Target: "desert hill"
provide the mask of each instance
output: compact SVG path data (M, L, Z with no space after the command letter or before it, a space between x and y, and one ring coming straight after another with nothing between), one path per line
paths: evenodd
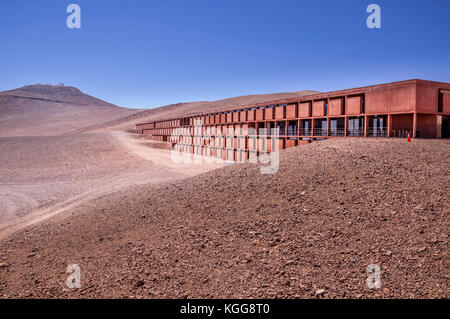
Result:
M130 109L119 107L88 95L73 87L69 87L45 85L32 85L9 91L0 92L0 136L43 136L63 134L82 127L118 118L135 113L139 110Z
M243 164L229 166L177 182L126 188L72 209L69 216L59 216L16 233L0 242L0 297L114 297L159 298L177 297L202 298L288 298L323 297L363 298L367 297L422 298L449 298L449 271L448 240L450 201L449 140L416 140L408 144L402 139L338 139L282 150L280 170L276 175L261 175L257 165ZM82 274L82 289L70 290L65 287L67 264L79 263ZM374 263L381 267L382 289L368 290L366 267Z
M40 85L30 85L17 89L5 91L0 93L0 96L8 96L26 98L55 102L84 105L91 105L102 106L106 108L116 108L116 106L86 94L74 87L66 86Z

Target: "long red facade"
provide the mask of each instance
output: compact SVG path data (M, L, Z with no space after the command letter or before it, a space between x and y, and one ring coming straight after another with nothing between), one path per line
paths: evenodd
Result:
M276 147L282 149L327 138L357 137L406 137L408 133L413 137L428 138L450 138L450 83L419 80L404 81L306 96L300 98L279 100L236 108L231 107L220 112L201 114L146 123L135 125L140 134L147 134L155 141L171 142L177 150L217 157L229 160L242 161L261 152L269 152Z

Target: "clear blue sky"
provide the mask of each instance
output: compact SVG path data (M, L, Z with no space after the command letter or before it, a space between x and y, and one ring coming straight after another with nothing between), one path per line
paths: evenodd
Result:
M328 91L414 78L450 82L450 1L446 0L329 0L293 1L277 0L270 1L254 0L160 0L110 0L1 0L0 5L0 91L35 83L63 83L77 87L85 92L121 106L134 107L151 107L184 101L211 100L247 94L295 91L306 89ZM66 6L72 3L80 5L82 12L82 28L78 30L66 28ZM382 14L382 29L368 29L366 7L372 3L380 4Z

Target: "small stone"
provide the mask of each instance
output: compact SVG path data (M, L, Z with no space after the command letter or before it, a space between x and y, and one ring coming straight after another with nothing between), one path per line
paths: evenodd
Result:
M0 263L0 268L5 268L9 267L9 264L5 263Z
M26 257L29 258L33 257L37 254L33 252L31 253Z
M435 237L431 239L430 242L430 243L435 244L439 243L439 239Z
M325 289L319 289L315 291L315 295L318 296L320 296L324 294L325 293Z
M296 263L296 260L290 260L286 262L286 266L288 266L292 265Z
M144 285L144 281L142 280L138 280L135 285L136 289L138 287L140 287Z

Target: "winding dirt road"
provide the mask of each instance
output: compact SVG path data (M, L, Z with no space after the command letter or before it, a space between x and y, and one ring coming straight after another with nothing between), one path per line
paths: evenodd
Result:
M171 151L167 149L150 148L139 136L122 132L112 132L97 134L83 134L68 136L0 138L0 146L4 151L0 155L0 240L14 232L59 214L70 213L71 209L104 195L135 185L156 184L178 180L220 167L220 164L174 164L171 159Z

